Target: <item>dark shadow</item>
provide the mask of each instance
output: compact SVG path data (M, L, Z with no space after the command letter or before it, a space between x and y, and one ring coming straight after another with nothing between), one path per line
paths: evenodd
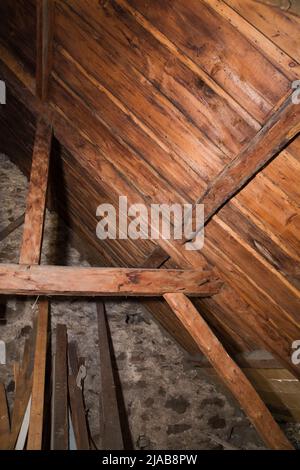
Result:
M69 209L63 161L62 147L57 139L53 138L50 163L49 176L49 183L47 201L48 208L51 212L55 212L58 216L55 231L51 237L51 247L50 251L47 255L49 264L62 266L67 265L67 248L70 237L68 228L69 222Z
M7 321L6 315L7 311L7 297L3 295L1 296L0 297L0 326L2 326L6 325Z

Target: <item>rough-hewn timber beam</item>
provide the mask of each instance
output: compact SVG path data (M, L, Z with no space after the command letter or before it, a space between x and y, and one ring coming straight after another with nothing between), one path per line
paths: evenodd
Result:
M43 233L44 219L48 181L49 165L52 134L52 130L51 125L47 124L41 117L38 121L36 133L33 153L31 173L29 188L27 200L23 236L19 262L22 264L38 264L40 260Z
M230 357L220 342L189 299L184 294L166 294L164 297L184 327L192 336L201 351L208 359L219 375L234 395L264 441L270 448L283 450L294 449L290 443L255 390L242 371Z
M169 292L182 292L188 295L197 296L210 296L216 294L219 290L221 283L211 271L189 270L168 270L125 268L97 268L26 265L2 264L0 268L0 294L29 295L54 295L97 296L160 296Z

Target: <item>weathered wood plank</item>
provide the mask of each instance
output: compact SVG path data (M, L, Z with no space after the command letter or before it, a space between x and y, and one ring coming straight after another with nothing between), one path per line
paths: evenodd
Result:
M166 294L164 297L184 326L191 334L202 352L207 357L222 379L236 398L266 444L273 449L291 450L293 447L280 429L267 408L255 390L242 371L230 357L217 338L204 320L188 298L182 294Z
M243 143L255 133L255 128L248 125L229 104L226 100L213 90L209 83L204 81L201 76L197 74L181 62L178 57L143 27L139 24L134 15L127 10L127 6L118 1L113 1L100 5L97 0L69 0L65 2L80 15L83 20L88 22L97 32L100 41L108 45L114 52L118 54L119 60L138 69L142 75L167 97L184 115L189 116L195 125L200 129L219 147L227 154L237 154ZM106 115L100 114L106 121ZM215 119L216 114L221 118Z
M142 77L140 72L133 67L123 63L119 59L119 54L114 54L105 42L98 40L91 28L76 15L66 8L61 11L59 7L56 12L56 40L76 62L104 87L109 90L113 90L113 95L121 102L154 132L162 144L173 152L173 157L184 161L187 166L191 168L202 177L203 173L203 164L201 156L205 154L210 167L218 166L224 160L224 154L196 127L161 93ZM85 44L89 47L74 47L79 44Z
M46 266L2 264L0 268L0 276L1 280L0 293L5 294L30 295L64 295L97 296L115 295L120 296L159 296L169 292L181 292L195 296L209 296L215 294L219 290L221 283L211 271L191 270L165 270L130 268L97 268Z
M100 405L100 428L101 448L104 450L119 450L124 449L124 445L120 420L116 390L116 386L113 373L110 349L108 328L104 302L97 302L98 322L99 347L100 357L100 372L101 382Z
M24 229L19 262L22 264L38 264L40 260L42 242L47 189L52 133L52 126L48 124L41 118L38 120L34 148L30 181L29 189L27 199Z
M41 450L42 446L43 432L44 406L45 381L46 371L46 363L47 343L48 337L47 333L48 327L48 322L49 304L47 300L40 300L38 306L37 329L33 375L32 396L29 429L27 447L28 450Z
M72 375L68 375L68 383L69 397L71 413L72 422L73 426L77 449L80 450L89 450L90 448L87 428L86 419L82 396L82 391L78 387L76 383L76 376Z
M227 21L199 0L179 0L175 2L171 0L154 0L147 2L140 0L127 0L128 3L138 10L144 16L182 51L204 70L245 108L254 117L262 124L272 108L289 89L289 82L254 46L245 36L238 31ZM245 67L245 57L249 66ZM272 77L272 80L266 80L266 77ZM256 67L250 67L255 62Z
M204 0L208 5L221 15L232 25L236 28L259 49L261 53L271 61L275 67L280 69L291 81L297 79L299 75L300 65L293 61L293 56L286 54L283 50L276 46L277 38L282 36L285 28L278 28L279 34L274 32L271 36L268 31L264 31L264 28L260 31L252 24L243 18L243 7L238 14L234 7L240 2L234 0L231 2L219 0ZM257 3L251 6L252 13L258 16L257 11L261 7ZM294 39L293 34L290 32L290 44ZM247 5L248 1L243 0L242 3ZM269 12L269 17L272 16L272 9ZM231 7L225 3L231 3L232 7ZM284 16L284 12L280 11L281 15ZM291 47L289 52L293 52Z
M22 425L23 420L28 404L31 394L32 388L33 372L32 374L33 366L34 345L36 334L36 328L35 325L29 339L25 343L22 363L18 375L18 380L11 421L11 430L9 442L9 449L13 451Z
M124 167L124 162L118 158L113 158L113 152L107 152L107 147L101 143L102 136L97 136L96 130L100 129L103 135L102 125L104 121L112 133L134 150L133 154L143 155L143 159L139 158L140 165L146 166L143 160L159 171L167 182L173 186L173 192L185 195L186 199L194 200L197 196L196 190L202 187L203 183L199 175L180 159L173 155L165 145L161 146L154 133L137 117L134 109L130 110L106 88L89 73L82 68L78 62L70 58L66 51L56 48L54 54L54 72L51 90L51 102L68 116L72 116L73 125L77 122L84 121L80 125L93 141L99 142L99 146L105 150L105 155L120 167ZM57 81L57 77L63 75L64 79L63 84L66 93L62 94L62 83ZM140 186L140 181L134 181ZM106 129L105 135L109 134ZM75 94L72 90L79 92Z
M68 385L71 415L77 449L80 450L89 450L90 447L89 442L89 436L86 416L82 389L79 388L76 381L78 374L80 365L77 353L77 347L75 342L70 342L68 345L68 354L70 369L68 377Z
M68 379L67 354L67 333L66 326L58 323L56 330L56 347L54 372L53 395L52 418L51 450L68 450L68 387L67 383Z
M300 64L300 53L299 49L300 35L300 19L278 8L274 8L269 5L264 5L259 2L253 2L253 0L225 0L225 3L235 10L239 15L247 20L251 24L274 42L279 47L293 58L290 64L290 68L297 68L297 63Z
M17 56L19 61L22 63L22 67L32 74L34 75L36 50L36 14L35 1L29 0L2 0L0 3L1 28L0 33L1 42L7 44L10 50L12 50Z

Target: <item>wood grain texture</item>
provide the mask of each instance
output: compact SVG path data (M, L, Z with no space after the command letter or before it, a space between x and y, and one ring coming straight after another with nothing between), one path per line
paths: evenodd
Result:
M41 450L43 441L44 408L45 381L46 373L46 360L48 336L48 324L49 304L47 300L39 300L38 309L36 342L35 347L35 353L33 373L32 396L27 446L27 450Z
M76 376L72 375L68 375L68 381L69 401L71 413L72 423L74 430L75 438L76 442L76 446L78 450L88 450L90 449L85 412L82 395L82 390L77 386L76 381Z
M190 121L206 135L226 154L230 156L238 152L245 139L255 133L255 127L250 125L246 120L237 117L237 112L227 100L213 89L212 84L187 66L149 31L144 28L128 10L128 5L118 1L107 2L103 7L95 0L78 0L66 2L85 21L89 23L97 33L101 42L106 43L119 54L119 59L137 68L140 72L157 90L161 91L184 116L189 116ZM61 68L57 65L57 71L66 80L66 76L62 74ZM214 119L216 113L220 115L221 119Z
M32 161L29 189L27 198L25 219L19 264L38 264L40 260L44 222L44 214L46 205L46 201L50 155L52 132L52 126L40 118L37 125Z
M222 284L211 271L191 270L167 270L124 268L96 268L72 267L21 265L9 265L1 264L0 269L0 293L23 295L67 295L90 296L105 296L109 295L126 296L160 296L167 292L183 292L188 295L201 296L209 296L218 292Z
M183 326L188 329L198 345L200 350L209 360L218 373L221 378L238 401L245 412L266 444L272 449L281 450L290 450L294 448L280 429L267 408L240 368L235 364L212 331L188 298L181 294L166 294L164 297L181 321Z
M101 392L100 393L100 428L101 450L120 450L124 449L124 445L117 398L110 347L109 340L109 333L104 303L98 301L97 305L98 327L100 362Z
M298 79L300 68L299 64L295 60L297 51L290 46L295 41L293 34L290 34L289 46L284 52L280 38L284 32L284 28L279 27L276 34L270 34L270 30L264 27L260 28L256 27L256 22L252 20L255 16L262 21L262 26L267 18L270 23L273 15L273 8L265 8L267 15L265 19L259 18L259 11L261 7L253 0L240 1L238 0L205 0L203 1L222 16L248 39L266 58L272 62L274 66L282 71L284 75L292 81ZM293 27L295 34L297 31L296 22L284 12L282 10L279 15L275 15L280 21L288 23L288 17L291 21L289 28ZM251 10L252 18L249 15L249 21L247 21L247 15L242 14L247 11ZM273 27L275 32L275 27L273 22Z
M128 0L128 3L144 16L182 51L210 75L221 86L231 95L239 98L240 104L256 119L262 123L278 100L289 90L289 81L263 56L257 50L245 36L240 33L225 19L218 15L205 4L197 0L191 0L187 2L180 0L173 1L167 0L162 3L158 0L147 2L140 0ZM247 57L248 66L245 68L244 57ZM256 64L255 68L249 64ZM218 34L213 33L218 30ZM265 80L266 76L270 80Z
M300 130L300 107L295 104L293 100L293 94L291 94L260 131L249 143L245 148L231 163L224 167L221 173L209 185L203 196L198 201L199 204L203 204L205 212L204 221L205 223L249 181L261 169L291 141L297 134ZM195 227L195 215L193 221Z
M86 410L84 405L83 388L79 388L76 380L78 375L80 365L77 353L77 346L75 342L70 342L68 345L68 355L70 368L68 378L68 386L70 407L72 422L74 430L76 445L78 450L88 450L90 449Z
M68 442L69 438L68 427L68 375L67 352L67 330L65 325L58 324L56 328L56 339L55 360L53 384L52 424L51 433L51 450L68 450Z
M269 38L284 51L291 56L290 68L296 68L300 63L300 53L299 49L300 33L300 19L288 13L272 7L252 0L225 0L226 5L227 4L237 12L251 24Z
M15 446L21 427L31 394L32 388L34 353L34 346L36 335L36 326L35 324L29 338L25 342L22 364L19 369L17 385L14 401L14 405L11 420L11 431L9 437L9 450L13 450Z
M19 62L23 64L23 68L28 72L34 75L35 71L36 59L36 0L16 0L12 2L9 0L2 0L0 7L0 15L2 19L0 35L0 41L8 46L11 51L15 53L18 58Z

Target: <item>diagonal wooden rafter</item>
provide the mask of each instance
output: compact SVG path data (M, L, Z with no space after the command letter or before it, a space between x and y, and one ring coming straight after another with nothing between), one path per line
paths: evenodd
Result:
M221 172L209 185L204 194L198 199L197 204L204 204L204 225L212 218L215 213L234 196L300 132L300 105L295 103L293 93L291 93L282 104L250 142L246 146ZM196 233L199 233L203 227L203 224L197 226L195 207L191 213L192 223L192 227L196 228ZM195 231L190 236L183 240L174 242L179 253L182 253L180 245L195 238ZM173 255L166 243L162 247L165 251L165 262ZM162 253L160 253L159 262L160 267L164 262Z
M167 294L163 296L183 326L191 335L202 352L210 362L222 380L233 394L253 424L263 440L271 449L282 450L291 450L293 447L285 436L267 408L243 372L231 358L217 338L189 299L183 294Z
M197 202L197 204L203 204L205 213L204 220L204 224L208 222L216 212L236 194L268 163L300 132L300 105L295 103L293 92L284 101L277 111L272 115L262 128L246 146L221 172L209 185L207 189ZM194 224L196 221L194 211L192 216ZM201 230L202 226L199 226L196 231ZM191 235L190 239L195 238Z
M27 198L25 218L22 242L19 263L22 264L39 264L40 260L43 233L44 219L48 181L50 153L52 134L52 126L44 121L42 118L39 118L37 126L33 153L30 183Z

